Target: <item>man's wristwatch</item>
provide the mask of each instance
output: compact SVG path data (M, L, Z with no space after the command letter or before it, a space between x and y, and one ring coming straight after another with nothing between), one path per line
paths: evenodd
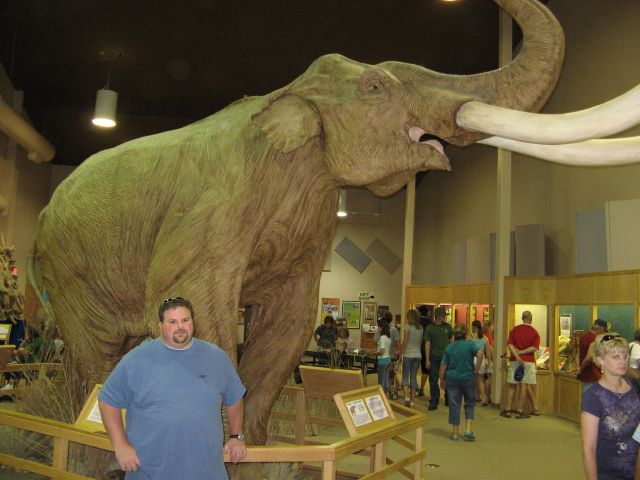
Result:
M240 441L244 441L245 439L245 435L242 433L238 433L240 434L235 434L229 435L230 438L234 438L240 440Z

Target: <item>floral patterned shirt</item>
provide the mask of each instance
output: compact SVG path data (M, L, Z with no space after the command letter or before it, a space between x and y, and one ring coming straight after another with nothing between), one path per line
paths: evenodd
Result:
M583 394L582 405L582 411L589 413L599 418L598 433L596 448L596 460L598 475L606 475L619 479L633 479L636 456L639 445L632 437L637 426L640 421L640 399L634 387L624 394L617 394L596 383Z

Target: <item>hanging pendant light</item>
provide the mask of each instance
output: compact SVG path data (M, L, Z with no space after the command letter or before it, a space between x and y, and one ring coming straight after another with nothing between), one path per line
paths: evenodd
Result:
M118 94L115 91L105 88L97 90L94 116L92 123L97 126L110 128L116 126L116 114Z
M109 63L109 65L106 86L96 92L96 98L94 114L92 123L97 126L109 128L116 126L116 114L118 94L114 91L109 89L111 73L111 58L106 59Z
M347 210L347 191L341 188L340 193L339 202L337 214L338 217L345 217L348 215Z

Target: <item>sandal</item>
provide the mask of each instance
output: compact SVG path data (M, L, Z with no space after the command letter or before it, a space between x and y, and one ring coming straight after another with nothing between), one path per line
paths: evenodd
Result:
M475 434L472 432L465 432L463 436L464 439L468 441L475 441L476 439Z
M500 412L500 416L507 418L511 418L511 411L509 410L504 410Z
M516 418L519 419L523 419L530 418L530 416L528 413L524 412L516 412Z

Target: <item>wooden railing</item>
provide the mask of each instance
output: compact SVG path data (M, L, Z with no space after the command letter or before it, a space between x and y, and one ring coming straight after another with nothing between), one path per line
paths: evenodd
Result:
M324 419L307 418L303 416L301 433L297 422L300 415L304 415L304 396L294 389L293 393L297 396L296 419L296 445L249 447L247 455L242 462L254 462L321 463L322 480L332 480L336 479L336 462L350 455L369 450L371 457L369 473L356 478L370 480L384 478L397 470L407 478L419 480L422 474L422 461L425 455L425 451L422 445L423 429L426 423L426 415L396 403L392 403L393 410L402 417L393 425L380 430L346 439L327 445L304 445L304 422L313 422ZM109 439L105 434L87 432L73 425L21 413L0 410L0 424L53 437L53 455L52 466L13 456L0 452L0 463L15 468L58 480L90 480L90 478L68 471L68 455L70 442L86 445L109 451L114 451ZM384 442L394 440L411 452L405 456L395 461L384 455ZM410 441L400 435L415 433L415 441ZM413 472L406 469L409 465L414 465ZM298 407L302 401L302 408Z

